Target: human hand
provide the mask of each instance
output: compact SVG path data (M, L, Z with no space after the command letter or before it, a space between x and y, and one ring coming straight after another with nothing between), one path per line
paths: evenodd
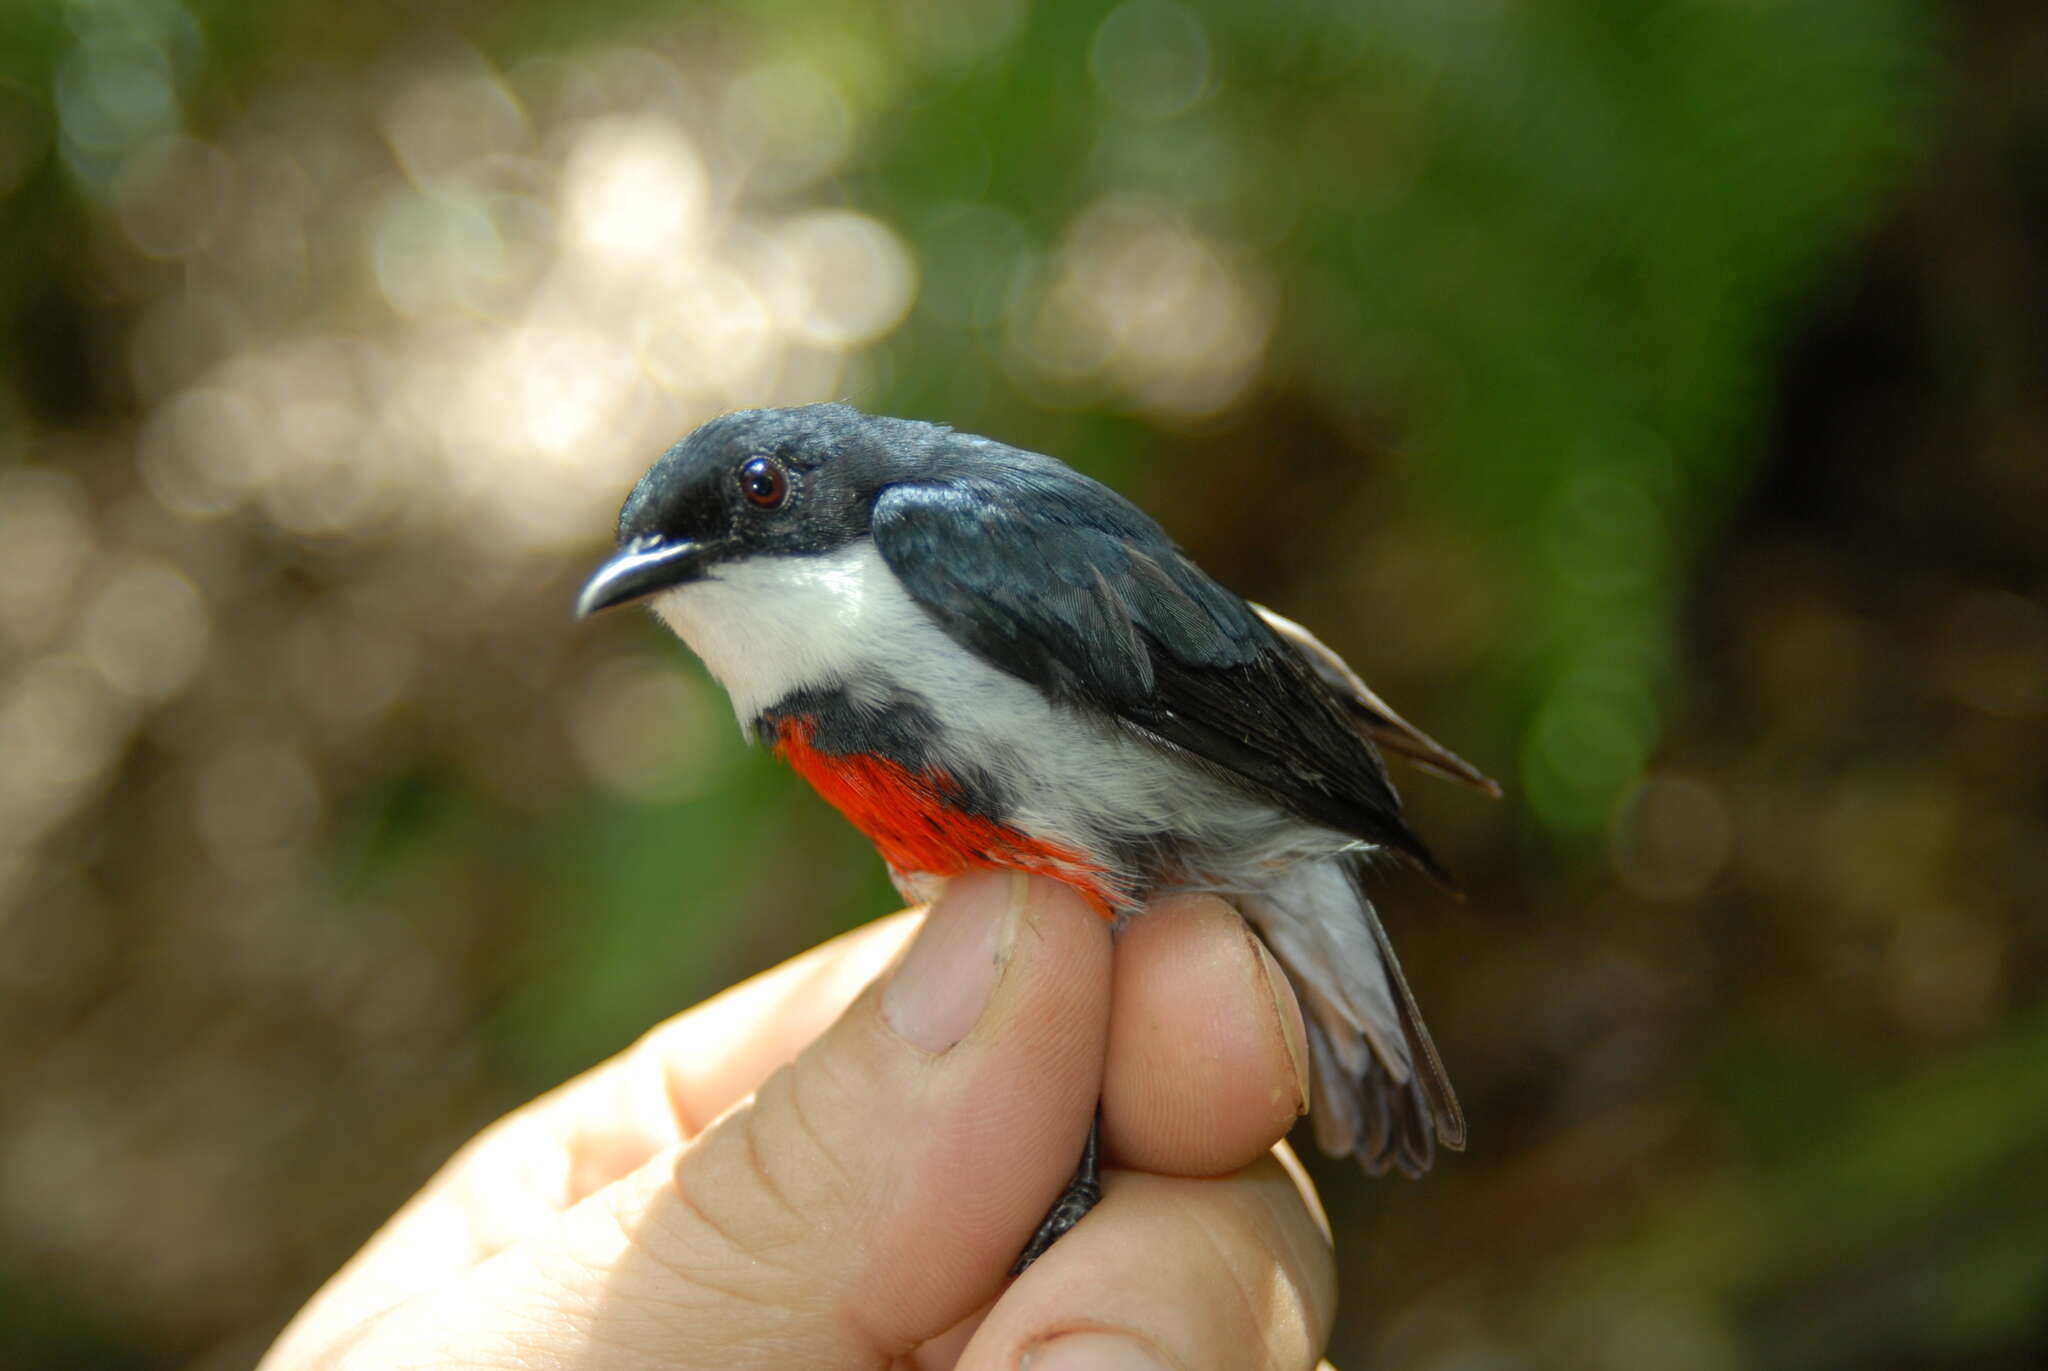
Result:
M1305 1102L1300 1014L1284 978L1231 910L1213 898L1175 898L1130 925L1112 957L1107 927L1064 886L1007 872L957 878L925 917L908 911L839 938L659 1026L629 1050L493 1125L467 1146L302 1311L264 1360L263 1371L326 1367L774 1367L1077 1371L1083 1368L1309 1368L1328 1335L1335 1293L1328 1235L1306 1179L1278 1141ZM1005 1273L1070 1174L1100 1095L1107 1166L1102 1203L1018 1280Z

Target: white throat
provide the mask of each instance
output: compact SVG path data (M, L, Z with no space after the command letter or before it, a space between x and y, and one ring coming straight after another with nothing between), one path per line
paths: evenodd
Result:
M712 576L659 594L652 603L657 614L698 655L727 691L741 725L747 728L762 711L798 689L851 682L867 675L870 664L926 660L930 649L952 647L941 631L907 594L867 538L836 551L814 556L762 556L719 566Z

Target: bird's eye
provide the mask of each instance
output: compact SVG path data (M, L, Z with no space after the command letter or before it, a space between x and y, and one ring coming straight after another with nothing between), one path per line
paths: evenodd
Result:
M780 462L770 457L753 457L740 467L738 473L740 487L746 498L754 505L766 509L777 508L785 502L789 493L788 473Z

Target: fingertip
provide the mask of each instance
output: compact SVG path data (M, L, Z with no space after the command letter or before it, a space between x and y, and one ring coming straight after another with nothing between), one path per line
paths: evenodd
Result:
M1119 1171L1108 1174L1101 1204L1012 1286L981 1326L958 1363L961 1371L999 1371L1058 1346L1066 1334L1116 1335L1179 1369L1309 1365L1329 1337L1335 1304L1334 1256L1289 1175L1273 1158L1267 1157L1225 1177L1198 1179Z
M1030 1040L1048 1051L1072 1038L1074 1047L1099 1056L1112 990L1113 960L1109 924L1083 895L1064 882L1011 870L956 877L934 907L952 898L952 891L964 882L1002 882L1012 892L1015 926L1004 954L1003 987L970 1035L976 1041ZM1049 1011L1049 1003L1064 1007Z
M922 1052L935 1055L948 1051L971 1031L982 1016L1008 963L1029 892L1023 880L1013 873L992 873L954 881L932 905L925 923L884 985L880 1003L883 1019L898 1036Z
M1253 1161L1284 1135L1307 1105L1305 1037L1293 991L1233 907L1213 895L1171 896L1136 918L1121 936L1116 963L1104 1087L1105 1142L1118 1163L1163 1174L1200 1176L1227 1173Z

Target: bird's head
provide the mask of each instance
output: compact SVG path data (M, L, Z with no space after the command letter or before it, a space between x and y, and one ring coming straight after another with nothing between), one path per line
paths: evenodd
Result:
M618 552L596 571L578 596L577 611L581 617L716 575L719 566L764 557L815 555L843 547L868 534L874 494L887 483L914 474L945 430L928 424L870 416L842 404L816 404L797 408L735 412L713 419L668 450L638 482L623 506L618 527Z

